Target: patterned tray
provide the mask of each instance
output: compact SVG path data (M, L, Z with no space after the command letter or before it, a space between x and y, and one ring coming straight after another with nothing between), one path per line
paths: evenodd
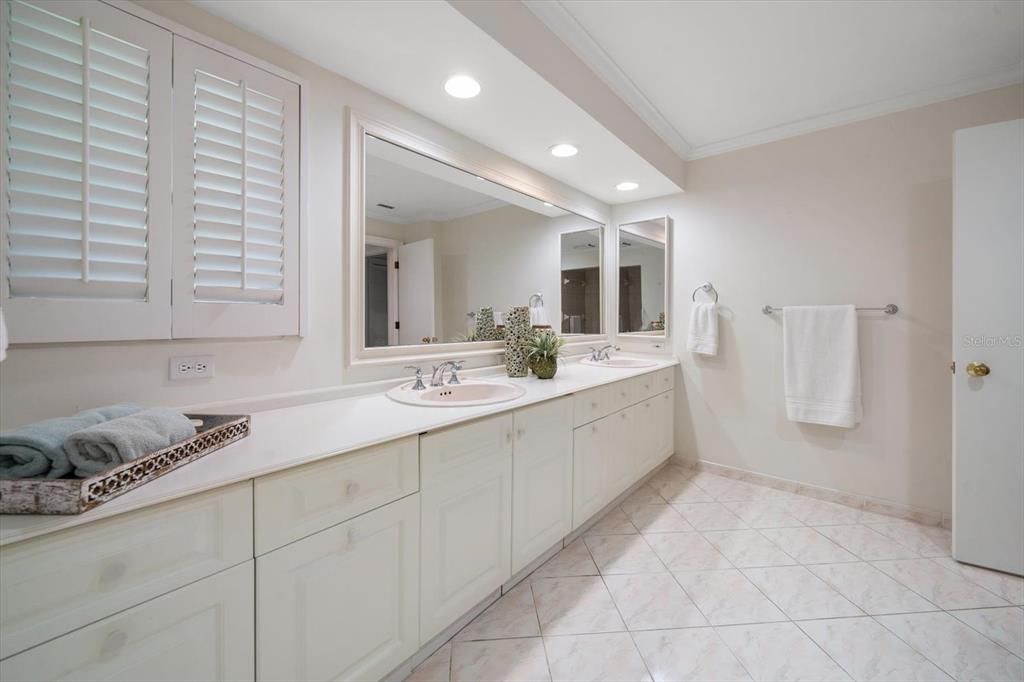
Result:
M204 415L188 414L190 419L203 421L194 436L134 461L123 464L88 478L70 479L25 478L21 479L0 479L0 514L25 514L72 515L84 512L249 435L250 423L248 415Z

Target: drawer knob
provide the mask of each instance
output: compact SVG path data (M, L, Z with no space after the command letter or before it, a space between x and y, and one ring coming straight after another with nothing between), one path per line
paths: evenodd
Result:
M511 443L513 439L513 435L511 431L510 431L506 433L506 441L507 443Z
M360 490L360 484L355 481L350 481L346 487L346 496L351 497L355 496Z
M126 571L126 566L121 560L105 565L101 571L99 578L100 589L108 589L115 583L123 577Z
M628 415L627 414L626 412L623 412L619 414L622 419L626 419Z
M114 630L108 634L101 645L100 654L101 658L109 658L117 654L118 651L123 648L127 642L128 638L127 634L121 630Z
M351 527L348 532L347 536L348 544L351 546L357 544L361 539L361 535L357 528Z
M525 430L523 427L519 427L516 432L517 437L521 439L523 438L525 434Z
M598 407L598 403L596 402L591 402L591 405L592 409L597 409Z

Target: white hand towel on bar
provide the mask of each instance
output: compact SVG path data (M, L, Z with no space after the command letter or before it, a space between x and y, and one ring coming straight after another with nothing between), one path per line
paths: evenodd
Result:
M851 428L862 419L862 408L856 309L853 305L783 307L784 380L787 417L792 421L829 425Z
M718 339L718 307L716 303L697 302L693 303L687 340L687 351L713 356L717 355Z

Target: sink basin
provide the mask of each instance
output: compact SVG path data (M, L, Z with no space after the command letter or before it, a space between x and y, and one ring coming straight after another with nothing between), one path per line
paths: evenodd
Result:
M594 361L589 358L585 358L580 361L580 364L602 367L630 369L634 369L652 367L656 366L658 363L654 361L631 358L618 357L614 357L606 360Z
M523 396L526 391L523 387L505 383L473 380L464 380L461 384L438 387L429 387L424 390L416 391L412 389L413 382L401 385L387 392L388 397L400 403L429 407L454 407L487 405L509 401Z

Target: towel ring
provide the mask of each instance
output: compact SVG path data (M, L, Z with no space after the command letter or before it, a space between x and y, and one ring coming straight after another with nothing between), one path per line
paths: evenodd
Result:
M710 282L706 282L694 289L691 296L691 301L696 302L696 293L699 291L703 291L713 297L713 301L717 303L719 298L717 290L714 287Z
M544 306L544 299L542 293L536 293L531 295L528 302L528 308L534 308L536 303L537 304L542 307Z

